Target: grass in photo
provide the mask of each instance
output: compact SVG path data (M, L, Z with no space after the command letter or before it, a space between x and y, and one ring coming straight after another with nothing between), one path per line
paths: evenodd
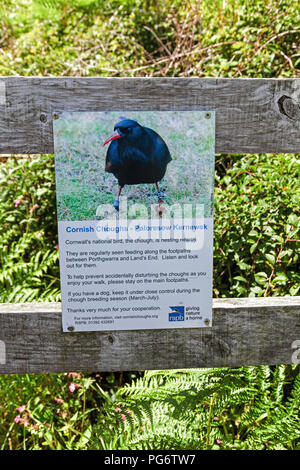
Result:
M204 204L204 217L211 217L213 210L214 152L214 114L196 111L154 111L114 112L68 112L58 113L58 119L54 120L54 132L56 163L56 173L58 220L95 220L98 206L104 204L110 204L113 212L118 209L118 194L122 189L122 195L128 198L128 208L134 204L143 204L150 209L151 204L161 203L166 205L181 204ZM118 179L119 163L114 160L123 156L115 154L115 149L127 140L127 152L131 153L130 168L123 169ZM161 160L155 170L145 162L143 167L143 159L150 158L146 151L152 146L157 145L157 151L151 152L154 159L159 152ZM140 134L135 136L135 121L138 129L142 128ZM144 152L138 152L135 148L143 148ZM110 172L109 166L115 168L115 172ZM149 139L148 146L144 143L145 139ZM111 154L108 162L106 154ZM151 180L151 172L155 173ZM124 187L119 186L125 181ZM118 123L123 124L117 128ZM163 148L163 142L167 149Z

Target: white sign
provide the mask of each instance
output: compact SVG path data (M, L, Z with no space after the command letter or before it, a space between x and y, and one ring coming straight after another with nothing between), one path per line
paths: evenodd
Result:
M139 111L135 112L71 112L55 113L54 132L61 285L64 331L126 330L207 327L212 326L212 277L214 154L214 112L186 111Z

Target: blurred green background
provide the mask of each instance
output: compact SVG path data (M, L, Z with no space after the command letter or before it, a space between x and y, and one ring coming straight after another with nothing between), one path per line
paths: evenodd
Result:
M300 380L299 365L291 365L181 371L155 371L123 373L13 375L0 377L0 449L124 449L300 449L299 409L300 405ZM299 8L299 3L291 0L170 1L82 0L6 0L0 5L0 74L16 76L100 76L207 77L299 77ZM234 155L216 154L215 161L214 297L241 297L298 295L299 291L299 155L288 154ZM0 302L60 301L56 213L54 155L30 156L0 156L0 218L2 229L0 248Z
M299 69L299 3L291 0L246 0L187 1L139 0L6 0L1 6L1 45L2 49L0 75L31 75L54 76L61 75L100 76L171 76L260 77L290 77L295 75Z

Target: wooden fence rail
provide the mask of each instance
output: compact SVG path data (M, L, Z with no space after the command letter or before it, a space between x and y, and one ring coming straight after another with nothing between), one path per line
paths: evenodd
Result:
M216 152L246 153L279 152L298 152L300 148L300 79L265 79L169 78L44 78L6 77L0 79L0 153L53 153L52 112L56 110L91 111L120 110L197 110L212 109L216 110Z
M74 371L105 371L211 367L269 364L287 364L300 362L300 297L271 297L267 298L215 299L213 305L213 328L183 329L73 333L63 333L61 323L61 303L9 304L0 304L0 343L2 347L0 354L0 373L27 373Z
M270 364L287 364L300 362L300 297L273 297L275 298L215 299L213 306L213 328L75 333L62 333L61 306L57 303L17 304L0 304L0 373L28 373L73 371L107 371L232 366ZM290 79L144 78L70 78L0 77L0 154L18 154L53 153L52 112L58 110L82 111L129 110L198 110L212 109L216 111L216 152L231 153L300 152L300 79Z

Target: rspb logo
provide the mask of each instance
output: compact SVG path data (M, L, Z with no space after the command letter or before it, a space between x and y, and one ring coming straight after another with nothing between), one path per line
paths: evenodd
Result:
M185 311L185 307L181 306L175 306L173 307L171 306L169 307L171 311L169 314L169 321L184 321Z

